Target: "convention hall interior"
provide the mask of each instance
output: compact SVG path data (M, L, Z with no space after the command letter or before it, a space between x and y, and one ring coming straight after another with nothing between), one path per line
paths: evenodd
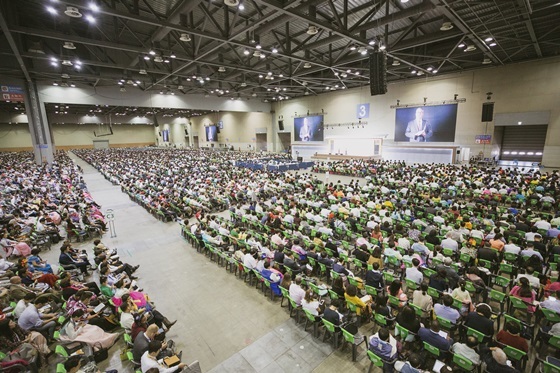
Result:
M281 372L401 372L560 373L560 39L560 1L545 0L0 0L0 372L64 373Z

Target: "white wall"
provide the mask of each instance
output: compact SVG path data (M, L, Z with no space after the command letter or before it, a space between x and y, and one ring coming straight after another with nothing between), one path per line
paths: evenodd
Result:
M444 76L430 76L389 85L387 94L378 96L370 96L368 85L360 89L344 90L275 103L273 107L275 118L283 114L285 129L293 132L293 117L296 113L301 116L309 110L311 113L325 111L325 125L346 122L357 122L357 104L370 103L370 114L366 128L349 129L345 126L325 129L325 138L332 136L341 136L366 138L387 136L383 145L408 145L394 142L395 110L389 107L400 100L400 105L422 103L426 96L428 102L453 100L455 93L460 98L465 98L466 102L458 105L457 127L454 143L434 143L430 145L454 145L471 148L471 155L483 150L486 156L496 155L499 150L499 143L485 146L475 144L475 136L479 134L494 134L494 125L481 122L482 105L486 101L486 92L493 92L492 99L495 103L495 113L503 113L533 111L550 111L550 121L543 158L543 164L550 167L560 166L560 83L560 58L554 58L535 62L497 67Z
M208 147L211 143L206 142L205 131L205 125L213 124L223 120L223 127L218 137L218 144L222 145L233 146L237 150L254 150L256 142L256 133L263 133L265 130L267 134L267 151L273 151L272 115L269 113L249 112L245 113L237 112L223 112L219 111L209 115L191 118L193 135L198 135L200 143L200 147Z

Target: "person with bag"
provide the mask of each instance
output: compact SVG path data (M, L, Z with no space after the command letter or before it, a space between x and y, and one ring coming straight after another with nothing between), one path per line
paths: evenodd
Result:
M99 327L97 326L88 324L86 320L83 319L84 311L78 308L72 315L69 321L61 327L60 335L60 339L64 341L74 341L86 343L96 349L103 348L108 349L115 343L119 335L118 333L108 333Z
M24 360L30 362L37 356L39 357L41 365L47 361L46 358L51 352L47 344L47 341L41 333L33 331L27 332L20 328L15 321L3 315L0 318L0 346L9 350L10 360Z
M183 371L183 368L187 367L187 364L181 363L173 367L167 367L158 361L157 357L160 353L162 349L162 342L160 341L154 340L148 343L148 350L142 355L141 360L141 367L142 373L147 373L150 369L155 368L159 369L159 373L177 373Z

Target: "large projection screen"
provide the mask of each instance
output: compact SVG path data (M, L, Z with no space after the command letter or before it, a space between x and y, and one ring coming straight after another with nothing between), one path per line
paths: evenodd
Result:
M445 105L426 106L418 107L396 108L396 121L394 138L396 142L454 142L455 136L457 113L457 104L449 104Z
M324 140L323 122L323 118L322 114L317 116L310 116L306 117L294 118L294 142L320 142Z

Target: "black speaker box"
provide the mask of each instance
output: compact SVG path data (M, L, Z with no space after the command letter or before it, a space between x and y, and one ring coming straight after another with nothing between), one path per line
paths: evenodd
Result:
M218 124L216 124L216 134L219 134L220 132L220 128Z
M387 91L386 70L387 71L386 65L387 63L386 53L382 51L378 51L372 53L369 58L370 70L370 92L372 96L385 94Z
M301 162L299 163L303 162L303 157L297 157L297 162Z
M188 131L185 127L185 131L184 129L185 132L185 136L188 136Z
M154 126L157 127L159 127L159 123L158 122L157 117L154 113L153 118Z
M279 120L278 123L279 130L283 131L284 129L284 124L283 120Z
M482 122L489 122L493 121L494 102L487 102L487 103L483 103L482 110Z

